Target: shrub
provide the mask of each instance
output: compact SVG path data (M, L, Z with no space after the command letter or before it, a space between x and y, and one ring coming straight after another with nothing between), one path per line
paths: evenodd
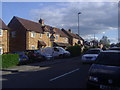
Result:
M19 63L19 55L17 54L5 54L1 55L2 57L2 68L6 68L10 67L15 66Z
M81 53L81 47L78 45L74 45L76 46L70 46L67 48L67 52L68 51L72 54L70 55L74 57L75 56L79 56Z

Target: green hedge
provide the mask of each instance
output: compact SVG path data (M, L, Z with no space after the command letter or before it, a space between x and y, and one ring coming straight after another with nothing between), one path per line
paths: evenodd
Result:
M71 54L71 56L74 56L72 57L81 55L81 47L78 45L74 45L76 46L71 46L67 47L67 52L68 50Z
M2 57L2 68L6 68L10 67L15 66L19 63L19 55L17 54L5 54L1 55Z

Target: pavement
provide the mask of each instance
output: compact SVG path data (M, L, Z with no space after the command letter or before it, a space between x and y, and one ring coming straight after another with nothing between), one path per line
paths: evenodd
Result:
M44 69L42 67L51 65L59 63L68 62L69 61L77 58L81 56L79 56L77 57L67 58L63 59L59 59L49 60L41 62L33 63L25 65L16 66L14 67L10 67L6 69L2 69L0 70L0 74L5 75L19 72L23 72L36 70L40 69L38 70L42 69L40 70Z

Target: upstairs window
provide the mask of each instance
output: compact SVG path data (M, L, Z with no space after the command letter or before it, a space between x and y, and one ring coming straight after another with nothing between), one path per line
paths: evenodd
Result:
M31 37L35 37L36 35L36 33L35 32L31 32Z
M48 37L50 37L50 33L48 31L47 36Z
M4 35L3 34L3 30L1 28L0 30L0 36Z
M65 38L65 42L69 41L68 40L68 38Z
M12 31L11 34L12 38L15 38L16 36L16 31Z

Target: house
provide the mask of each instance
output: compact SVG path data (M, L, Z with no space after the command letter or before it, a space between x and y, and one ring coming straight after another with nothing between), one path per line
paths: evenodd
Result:
M66 34L64 34L65 33L58 28L47 25L44 24L44 20L41 19L39 21L42 24L43 27L42 27L45 34L46 34L47 38L43 40L45 41L48 47L51 46L50 37L51 36L51 31L53 31L54 32L54 37L55 37L54 43L53 43L54 45L53 46L67 47L66 46L69 46L69 43L68 43L68 36ZM52 29L52 30L51 30Z
M82 45L83 47L84 41L78 34L76 34L72 33L71 29L67 30L69 31L62 29L61 30L69 37L68 41L70 45L74 46L76 44Z
M33 49L38 49L42 47L50 47L51 45L50 37L54 31L55 42L54 40L54 46L61 46L62 44L63 48L65 46L69 45L68 42L67 35L64 34L60 29L47 25L44 24L44 20L41 19L37 22L32 21L24 19L14 16L8 25L8 26L10 29L10 34L9 38L10 40L9 44L10 48L10 52L15 51L21 51ZM64 45L63 47L63 43Z
M8 28L4 22L0 19L0 54L1 54L9 52L9 42L8 44L9 40L8 37L9 35Z
M9 39L10 43L9 41L10 52L15 51L21 51L33 49L38 49L38 48L46 46L46 44L43 39L45 37L42 27L43 26L39 23L24 19L14 16L8 25L8 26L10 29L10 35L9 37L10 41Z

